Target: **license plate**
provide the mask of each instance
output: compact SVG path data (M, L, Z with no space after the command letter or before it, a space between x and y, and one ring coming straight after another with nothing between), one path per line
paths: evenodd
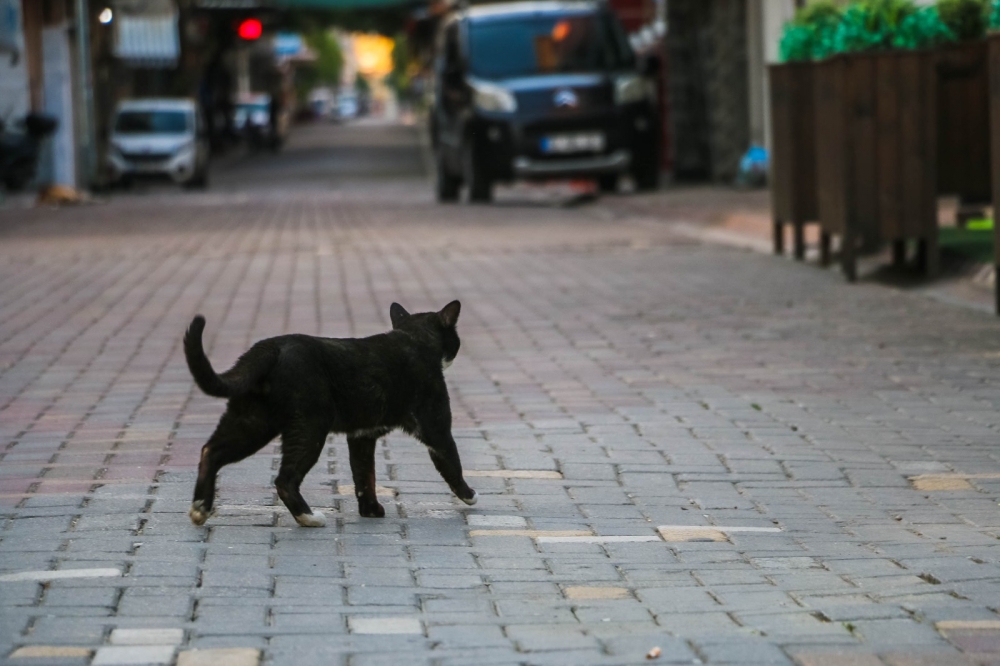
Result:
M136 172L149 174L158 173L164 171L163 165L156 163L142 163L135 165Z
M541 151L549 154L557 154L587 152L601 152L605 145L605 136L597 131L587 133L571 133L546 136L541 141Z

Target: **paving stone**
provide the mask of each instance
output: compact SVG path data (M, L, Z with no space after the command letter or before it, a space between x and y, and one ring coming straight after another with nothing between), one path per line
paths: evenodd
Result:
M867 654L854 651L819 651L815 652L797 652L793 653L796 662L801 666L884 666L884 662L874 654Z
M351 632L357 634L423 634L423 628L419 619L411 617L366 617L350 616L348 621Z
M173 662L176 649L174 646L106 646L97 649L92 660L92 666L120 666L169 664Z
M556 471L534 470L525 470L465 470L464 475L471 478L495 478L518 479L538 479L559 480L563 478L562 474Z
M260 659L260 650L249 648L232 648L230 649L208 649L186 650L179 652L177 660L177 666L258 666Z
M572 600L620 599L628 598L631 596L627 588L613 587L598 587L576 586L570 586L563 589L563 593L566 598Z
M793 664L792 660L787 656L781 648L764 640L752 640L742 639L716 643L714 642L698 641L698 652L708 658L708 663L759 664Z
M84 647L31 645L21 647L13 651L8 657L12 659L58 659L89 658L94 650Z
M527 524L526 520L520 516L487 515L475 514L469 514L467 517L468 524L473 527L510 528L526 528Z
M112 630L109 641L113 645L178 645L182 643L184 638L184 629L158 629L154 628L134 629L117 628Z
M70 569L54 571L26 571L0 575L0 583L26 581L36 581L41 582L68 579L120 577L122 573L120 569L112 568L92 568L88 569Z

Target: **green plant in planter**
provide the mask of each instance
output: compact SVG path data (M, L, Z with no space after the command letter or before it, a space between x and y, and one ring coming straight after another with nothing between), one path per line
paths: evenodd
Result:
M988 27L992 30L1000 30L1000 0L993 0L993 1L989 10Z
M780 45L780 57L782 61L804 61L825 58L833 53L833 39L842 16L842 9L832 0L819 0L799 9L792 21L785 25Z
M856 52L891 48L893 44L893 37L903 22L918 11L912 0L865 0L848 7L845 11L834 38L834 50L839 53Z
M917 49L930 48L944 44L955 42L957 38L955 32L943 19L937 6L930 6L921 8L905 17L900 23L892 37L892 47L899 49Z
M988 21L991 8L986 0L939 0L937 7L938 12L942 20L954 34L958 40L965 41L978 39L984 36Z

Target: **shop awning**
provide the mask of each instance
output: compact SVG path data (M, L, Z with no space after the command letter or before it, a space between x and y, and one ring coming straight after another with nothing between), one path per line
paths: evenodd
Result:
M154 16L121 16L115 18L116 36L114 55L134 67L153 68L171 68L176 66L180 53L177 14Z
M426 4L426 0L275 0L275 4L279 7L284 8L313 9L338 11L360 9L373 9L421 5Z

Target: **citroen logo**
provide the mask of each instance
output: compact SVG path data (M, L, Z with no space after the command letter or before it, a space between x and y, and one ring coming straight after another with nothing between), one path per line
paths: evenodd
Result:
M561 89L554 94L554 103L557 108L575 108L578 106L579 102L578 96L571 89Z

